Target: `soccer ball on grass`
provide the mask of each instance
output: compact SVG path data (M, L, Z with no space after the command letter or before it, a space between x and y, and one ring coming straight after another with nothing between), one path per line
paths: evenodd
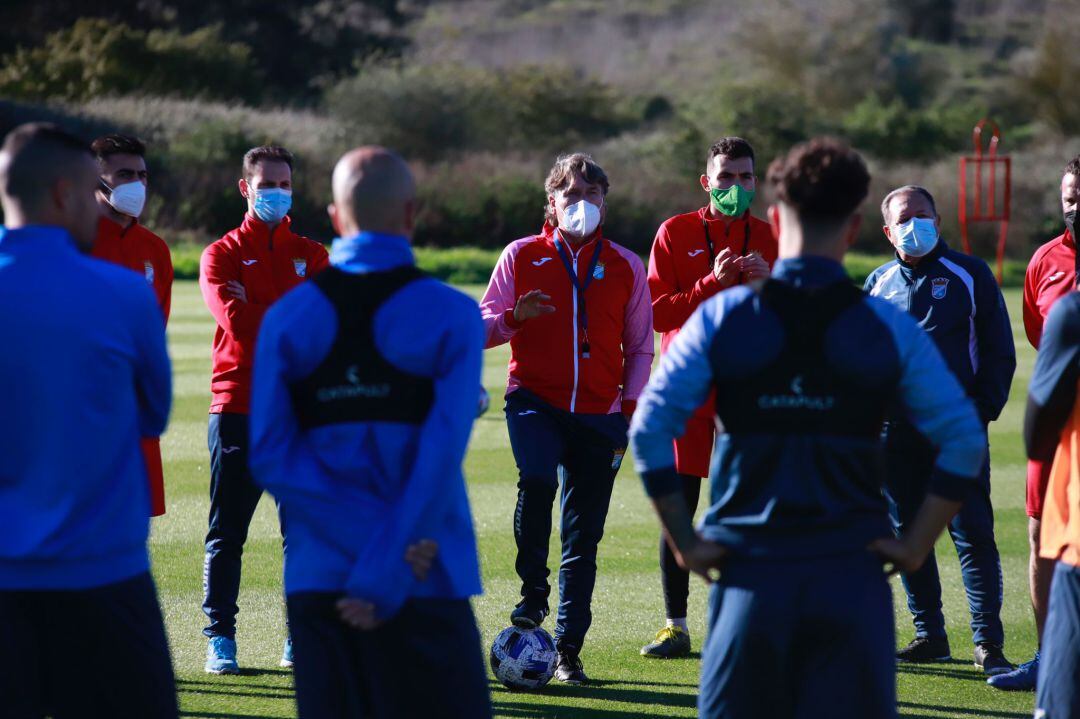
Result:
M524 629L514 626L510 626L502 631L496 638L490 651L490 665L497 679L510 689L517 690L539 689L548 683L554 674L557 662L557 651L552 637L542 628Z

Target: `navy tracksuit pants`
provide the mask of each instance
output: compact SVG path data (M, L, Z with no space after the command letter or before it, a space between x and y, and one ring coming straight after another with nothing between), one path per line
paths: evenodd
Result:
M994 536L994 520L990 494L990 468L987 462L979 479L948 527L959 557L963 581L971 614L971 627L975 644L986 642L999 646L1004 645L1004 632L1000 616L1003 599L1003 583L1000 559ZM886 443L887 473L885 487L894 528L900 534L913 519L925 499L935 457L933 449L920 437L910 437L902 427ZM942 609L940 580L935 556L932 551L923 566L917 572L901 575L917 635L938 638L946 637L945 621Z
M521 596L543 599L549 595L548 545L552 527L551 512L560 478L562 483L561 502L562 559L559 574L559 596L555 633L558 648L580 650L591 622L591 599L595 583L597 547L602 537L614 481L627 445L627 420L619 413L598 415L566 412L551 406L525 390L517 390L507 396L505 409L509 436L519 475L517 503L513 520L517 549L516 570L522 582Z
M47 715L59 719L175 719L178 715L174 676L165 629L153 581L148 571L131 578L103 586L77 590L0 590L0 717L7 719L41 719Z
M698 711L702 719L892 719L896 717L894 626L891 591L880 560L869 553L864 551L833 556L774 559L732 557L722 568L720 578L710 591L707 639L703 647Z
M409 599L395 616L372 631L353 630L342 622L335 604L342 594L327 592L297 592L286 597L296 660L294 671L299 718L304 719L399 719L409 717L444 717L448 719L484 719L491 716L488 683L476 620L467 599Z
M1036 716L1046 719L1080 719L1080 568L1059 560L1056 565L1052 582L1048 617L1044 632L1036 698Z
M208 440L211 473L209 526L205 542L203 610L211 622L202 632L208 637L219 636L234 639L241 576L242 554L251 521L263 491L254 482L248 466L249 418L247 414L221 413L209 415ZM284 519L278 510L284 546Z

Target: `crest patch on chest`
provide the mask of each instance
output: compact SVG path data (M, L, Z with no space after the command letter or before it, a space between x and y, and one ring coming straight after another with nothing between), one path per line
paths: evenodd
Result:
M939 277L931 279L931 294L933 299L938 300L942 299L946 296L947 288L949 282L948 278Z
M306 277L307 264L306 260L299 258L293 258L293 263L295 272L298 277L302 278Z

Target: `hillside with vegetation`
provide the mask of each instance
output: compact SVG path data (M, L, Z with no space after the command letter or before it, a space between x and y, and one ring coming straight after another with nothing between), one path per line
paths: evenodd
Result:
M859 247L870 252L883 250L875 201L891 186L915 182L929 187L938 198L947 238L956 238L956 158L971 151L971 127L988 116L1003 128L1003 150L1013 154L1013 215L1009 254L1021 260L1062 227L1057 188L1065 163L1080 151L1080 98L1072 81L1080 72L1080 56L1067 50L1080 32L1080 18L1066 0L767 0L740 4L658 0L467 0L434 2L306 0L285 4L121 0L92 8L72 0L13 0L0 7L0 132L29 119L58 119L88 137L115 130L137 134L149 142L152 191L144 221L171 241L202 243L235 226L244 207L236 189L241 155L250 145L283 143L298 156L294 217L302 230L323 241L334 235L325 216L331 166L343 149L368 141L392 145L413 163L422 184L422 213L416 239L419 245L496 248L539 227L543 177L555 154L580 149L593 153L612 178L608 235L644 253L661 220L704 203L697 181L708 145L719 135L740 134L756 145L759 177L772 157L793 143L822 132L846 138L866 154L875 178ZM978 251L991 254L991 232L977 232Z

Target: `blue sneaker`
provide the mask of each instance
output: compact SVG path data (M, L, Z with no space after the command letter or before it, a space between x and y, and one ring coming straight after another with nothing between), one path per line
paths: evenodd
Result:
M236 656L236 641L220 636L215 636L210 638L207 649L207 655L205 667L206 672L212 674L240 674Z
M292 668L294 664L293 659L293 644L290 636L287 636L284 643L283 652L279 665L284 668Z
M1036 690L1040 655L1037 651L1033 659L1022 664L1013 671L988 678L986 683L997 689L1009 691L1031 691Z

